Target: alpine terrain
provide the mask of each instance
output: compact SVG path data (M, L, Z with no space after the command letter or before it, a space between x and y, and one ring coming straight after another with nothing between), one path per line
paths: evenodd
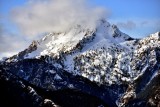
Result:
M105 20L99 20L95 28L93 27L85 27L82 25L76 25L69 28L64 32L53 32L46 35L40 40L33 41L29 47L23 51L11 57L1 60L0 65L0 84L1 90L0 95L2 96L0 100L0 106L7 106L9 103L17 107L151 107L160 107L160 32L147 36L142 39L133 38L126 34L120 31L116 25L112 25Z

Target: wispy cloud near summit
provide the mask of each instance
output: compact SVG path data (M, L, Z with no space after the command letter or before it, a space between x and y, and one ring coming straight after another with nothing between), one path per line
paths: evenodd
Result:
M62 32L69 28L70 27L77 24L81 24L85 26L90 26L94 27L98 19L106 17L106 13L107 13L105 9L101 7L92 7L94 6L88 4L87 0L49 0L45 1L39 0L35 1L31 0L31 1L27 3L28 4L22 7L19 7L13 10L13 15L12 13L13 20L19 27L24 34L27 35L32 38L33 37L39 34L46 32Z

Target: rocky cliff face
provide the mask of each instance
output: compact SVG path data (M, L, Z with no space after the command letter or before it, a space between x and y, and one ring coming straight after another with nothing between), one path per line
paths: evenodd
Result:
M47 101L53 106L57 105L66 107L69 106L92 106L90 107L105 106L113 107L116 106L131 106L135 107L148 106L160 106L160 80L159 76L160 68L160 31L147 37L142 39L135 39L121 32L115 25L111 25L104 20L101 20L95 29L84 28L80 25L76 25L71 29L65 32L57 33L51 33L47 35L39 41L35 41L25 50L16 55L1 62L1 68L0 70L5 77L5 81L11 81L12 76L16 77L16 81L20 81L24 82L31 87L37 89L41 102L35 103L39 106L43 104ZM34 98L33 103L36 99L40 99L38 98ZM48 94L54 95L52 97ZM2 77L1 80L4 80Z

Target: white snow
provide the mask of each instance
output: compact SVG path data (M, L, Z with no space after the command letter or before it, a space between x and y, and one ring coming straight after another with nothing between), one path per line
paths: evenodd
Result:
M140 74L133 79L136 80L141 76L142 76L148 67L148 63L142 70Z
M53 70L49 70L49 72L52 74L54 74L57 73Z
M80 75L91 80L101 84L102 83L106 83L110 85L115 83L119 83L119 81L124 81L129 82L136 79L144 73L148 66L148 65L145 66L142 71L135 71L134 69L135 65L131 64L133 63L137 64L139 62L137 61L136 60L135 63L133 58L138 56L145 50L150 47L156 46L160 44L160 42L159 41L157 45L158 33L156 35L151 35L151 36L139 41L140 43L145 44L143 47L135 45L136 40L125 41L127 40L125 39L129 38L129 36L121 32L116 28L114 28L107 22L103 23L101 22L97 25L97 29L91 28L85 28L81 26L75 26L67 31L62 33L51 33L47 35L41 40L39 42L37 50L29 54L26 58L40 58L38 57L47 55L53 57L53 59L58 57L59 58L61 54L64 59L62 59L62 60L64 68L63 69L75 75ZM78 50L76 47L79 43L83 43L83 48ZM60 68L62 68L62 65L57 63L52 63L55 67ZM118 33L118 37L112 37L116 29L116 33ZM62 79L58 74L54 77L57 79ZM90 38L92 39L84 43L85 38ZM125 77L122 75L126 75L126 73L130 76L129 77ZM155 61L153 59L149 61ZM134 73L138 74L140 75L134 75L136 74Z
M62 66L60 64L56 63L52 64L57 68L62 68Z
M62 79L57 73L54 77L55 80L62 80Z

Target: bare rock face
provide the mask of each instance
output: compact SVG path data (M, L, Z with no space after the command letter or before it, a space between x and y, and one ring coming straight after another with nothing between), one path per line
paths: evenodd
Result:
M100 21L96 29L84 28L79 25L63 33L51 33L47 35L39 41L34 41L27 49L12 57L4 60L0 65L0 80L4 82L7 87L4 88L12 87L13 91L5 92L6 93L18 92L14 90L22 90L21 93L16 94L16 98L24 98L29 102L27 106L55 107L54 106L70 107L74 106L79 107L101 107L105 106L108 107L124 106L129 107L149 107L151 106L156 107L160 106L160 32L158 32L142 39L135 39L122 32L114 25L111 26L107 21ZM21 88L16 89L17 86ZM21 83L21 85L16 85Z

